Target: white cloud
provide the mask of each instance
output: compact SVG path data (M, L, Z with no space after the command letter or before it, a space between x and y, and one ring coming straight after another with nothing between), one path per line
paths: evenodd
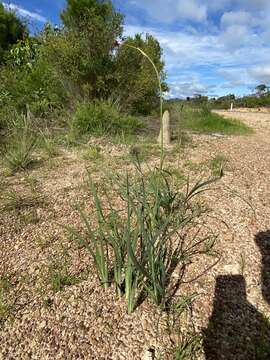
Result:
M244 46L249 42L252 41L252 37L247 26L241 25L231 25L222 33L220 37L220 41L229 49L235 50L240 48Z
M224 13L233 13L227 16L235 19L237 24L241 23L241 17L246 17L245 13L252 12L252 17L256 16L256 12L267 12L270 8L270 0L193 0L166 0L166 2L163 0L127 0L131 6L135 6L146 11L150 17L164 23L175 22L180 21L184 19L199 22L204 22L208 18L210 14L222 11ZM240 18L236 18L238 14Z
M226 94L224 89L231 89L239 93L244 89L252 88L259 82L270 82L270 48L269 44L270 36L269 24L270 20L270 0L165 0L125 0L131 4L129 8L136 7L145 11L144 22L155 24L150 20L157 20L158 24L151 27L128 26L126 31L131 34L135 32L148 32L154 35L159 41L164 50L164 54L169 85L171 89L171 96L187 96L194 92L211 93L211 82L219 85L214 91Z
M39 14L38 13L29 11L15 4L11 3L7 3L3 2L4 7L9 10L17 13L21 16L27 18L40 22L45 23L47 22L47 19Z
M207 85L202 83L198 80L194 79L190 80L188 78L186 82L179 82L171 83L170 86L170 91L168 95L168 98L186 98L187 96L191 97L195 95L195 94L199 94L203 95L204 94L208 94L211 89L215 88L215 86L211 85Z
M203 3L207 5L209 10L212 11L218 11L222 10L225 11L230 8L234 8L239 9L242 11L259 11L264 10L269 7L269 0L215 0L217 1L209 0L202 0Z
M251 14L245 11L231 11L229 12L225 12L222 16L220 21L222 27L227 27L235 25L246 25L251 24L252 20L252 18Z
M136 33L150 33L158 39L164 51L165 62L168 75L168 81L170 89L170 97L183 96L189 96L194 93L211 94L211 85L208 83L217 83L221 89L241 86L245 84L250 85L256 84L256 78L250 76L249 69L253 69L257 63L269 63L270 53L270 48L264 45L257 36L250 32L245 28L230 28L229 33L223 34L206 35L196 32L189 33L184 31L167 31L150 27L130 26L126 26L126 35L133 35Z
M176 15L177 15L181 18L202 22L206 20L207 18L207 7L196 0L179 0Z
M209 66L213 65L221 67L227 66L248 65L252 64L259 59L263 61L270 58L270 49L262 45L258 40L255 47L254 46L255 41L252 35L246 39L245 46L241 49L239 48L237 52L232 52L230 48L226 48L221 40L224 38L220 34L212 35L207 35L198 33L194 34L183 31L168 31L149 27L131 26L126 26L126 35L132 35L136 33L150 33L158 39L164 51L165 58L168 69L179 68L185 69L194 66L208 65Z
M266 64L259 65L254 67L249 70L249 73L251 77L259 82L265 83L269 83L270 81L270 63L266 63Z
M264 10L267 8L269 8L269 0L236 0L235 3L240 6L240 7L248 10L252 10L257 11Z
M143 2L140 0L132 0L131 4L143 9L147 12L149 16L159 21L163 22L168 23L180 20L189 20L197 22L202 22L206 20L207 16L207 6L203 4L198 0L167 0L165 5L163 0L144 0Z

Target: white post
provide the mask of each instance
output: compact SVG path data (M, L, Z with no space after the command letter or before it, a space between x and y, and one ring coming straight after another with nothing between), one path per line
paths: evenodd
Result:
M233 105L235 104L231 103L231 106L230 111L233 111Z
M160 131L158 139L159 144L162 145L162 132L163 134L163 145L169 145L171 142L171 137L170 118L170 114L168 110L166 110L163 115L162 122L163 132L161 128Z

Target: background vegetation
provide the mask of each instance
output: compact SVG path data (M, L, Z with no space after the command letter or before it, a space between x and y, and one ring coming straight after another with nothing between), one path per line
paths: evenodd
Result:
M238 97L234 94L230 94L216 98L208 98L208 96L197 94L192 97L188 97L185 99L173 99L168 101L168 105L177 104L182 106L182 107L186 106L192 108L199 108L207 106L210 109L230 109L232 103L235 108L242 107L251 108L266 107L270 106L270 90L268 86L264 84L259 84L254 90L251 94L240 97Z
M133 48L138 47L151 58L160 74L163 91L168 90L162 57L163 53L159 43L152 35L148 34L144 37L140 34L123 39L124 17L113 6L111 1L89 0L78 1L74 0L67 0L66 5L61 13L62 27L53 28L49 23L38 33L31 34L25 22L15 14L0 6L0 25L1 29L0 46L0 145L6 157L9 146L5 146L9 140L17 139L17 148L20 148L20 140L25 138L25 117L28 121L27 128L31 133L31 138L46 133L61 129L65 132L68 143L81 141L89 136L129 136L148 123L141 116L157 115L160 92L153 67L147 59ZM206 109L221 107L228 108L235 97L231 95L223 99L210 100L204 96L198 95L191 99L168 102L168 106L174 114L174 119L186 129L205 132L244 133L249 131L241 124L224 119ZM268 87L258 86L257 97L243 100L250 104L255 101L263 103L269 101ZM22 146L28 154L21 154L20 159L30 154L29 149L33 150L32 146L25 146L25 141ZM51 144L50 140L42 140L43 144ZM18 163L15 168L25 167ZM36 146L41 142L35 142Z
M37 34L31 35L23 21L14 14L0 7L0 25L1 29L0 48L0 61L2 62L0 70L0 125L3 130L11 127L15 114L26 114L26 104L36 119L45 119L51 121L53 125L58 125L59 115L64 108L71 114L70 119L66 119L66 125L71 119L76 119L81 102L91 118L91 111L95 114L100 102L100 107L104 110L104 101L108 100L116 104L114 110L119 112L118 117L127 120L127 127L122 120L123 130L129 126L130 118L120 115L120 113L145 114L151 113L157 104L159 93L158 86L152 75L152 71L145 59L135 51L127 47L118 45L123 33L123 15L116 11L110 1L86 0L82 1L68 0L65 8L61 14L63 25L61 29L54 29L48 24ZM147 35L145 39L137 33L134 38L130 37L125 42L140 47L150 55L165 81L164 65L162 59L162 51L157 40L153 36ZM110 114L103 111L103 122L110 122ZM111 121L115 123L115 115ZM42 120L41 124L49 123ZM110 128L109 123L105 128Z

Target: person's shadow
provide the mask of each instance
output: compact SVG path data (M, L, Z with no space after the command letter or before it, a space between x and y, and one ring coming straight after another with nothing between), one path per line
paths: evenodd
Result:
M267 231L258 233L255 238L255 241L257 245L260 250L262 258L261 275L261 281L262 293L263 297L268 304L270 304L270 230Z
M225 275L216 277L215 295L213 311L209 321L208 329L204 330L203 344L206 360L270 360L270 322L252 305L247 301L246 294L246 283L244 277L240 275Z

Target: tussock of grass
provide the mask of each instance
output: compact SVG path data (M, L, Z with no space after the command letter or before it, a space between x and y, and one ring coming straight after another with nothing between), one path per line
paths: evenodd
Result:
M33 161L33 154L36 148L37 142L37 138L35 133L32 128L31 120L25 116L20 119L18 123L14 123L14 127L11 129L10 133L7 137L6 142L4 145L3 158L3 162L7 169L13 174L20 170L26 170Z
M88 145L84 151L83 154L83 159L85 160L96 161L102 159L101 148L99 146L95 145Z
M224 169L228 163L228 160L224 155L220 154L219 154L214 157L214 158L209 161L209 166L212 171L212 174L215 176L219 176L220 172L223 171L224 171Z
M229 135L245 135L252 134L253 130L246 125L240 121L226 118L218 114L214 113L207 109L197 110L189 109L182 113L183 123L183 128L203 133L219 133Z

